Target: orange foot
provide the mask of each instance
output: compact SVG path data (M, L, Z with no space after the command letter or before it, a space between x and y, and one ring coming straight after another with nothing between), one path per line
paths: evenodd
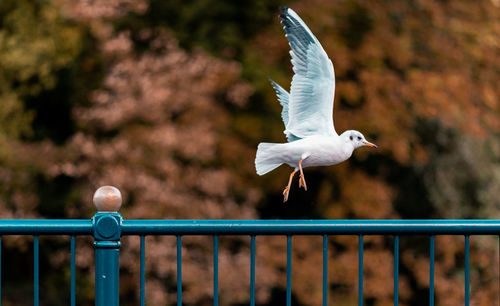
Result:
M290 190L289 186L286 186L286 187L283 192L284 199L283 201L284 203L287 202L289 196L289 192Z
M304 175L302 174L300 174L299 181L299 188L302 187L307 191L307 187Z
M288 184L284 190L283 193L284 198L283 202L287 202L289 194L290 188L294 175L296 172L296 170L290 174L290 175Z
M302 187L307 191L307 187L306 183L305 178L302 167L302 163L303 159L301 159L298 164L300 172L299 184L299 188Z

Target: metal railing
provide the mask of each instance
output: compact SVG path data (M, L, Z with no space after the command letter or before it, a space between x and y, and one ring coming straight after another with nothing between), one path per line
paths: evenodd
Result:
M470 294L470 253L469 249L470 235L500 235L500 220L124 220L118 212L121 205L121 195L117 188L106 186L98 189L93 198L98 211L91 220L0 220L0 247L3 235L34 235L34 305L39 305L39 235L69 235L71 248L70 270L71 294L71 305L76 305L75 288L75 235L90 235L94 236L95 260L95 304L99 306L119 306L119 260L120 238L125 235L140 236L140 305L145 305L145 237L149 235L168 235L177 237L177 305L182 305L182 236L191 235L209 235L213 237L213 304L218 306L218 255L219 235L237 235L248 236L250 240L250 305L255 305L255 266L256 236L265 235L286 236L286 305L291 305L292 281L292 238L296 235L315 235L323 237L323 258L322 267L323 305L327 305L328 277L328 236L333 235L354 235L358 237L358 305L363 305L363 238L367 235L394 235L394 305L398 305L399 269L399 236L404 235L429 235L429 305L434 305L434 259L436 235L464 235L465 266L465 305L469 305ZM1 276L0 278L0 298L1 296Z

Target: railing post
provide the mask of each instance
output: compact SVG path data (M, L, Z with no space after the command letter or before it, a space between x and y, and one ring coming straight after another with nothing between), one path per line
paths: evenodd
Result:
M95 306L119 306L119 253L121 232L122 218L118 211L122 203L121 193L117 188L110 186L102 186L94 194L93 200L98 212L93 216L93 229L95 253Z

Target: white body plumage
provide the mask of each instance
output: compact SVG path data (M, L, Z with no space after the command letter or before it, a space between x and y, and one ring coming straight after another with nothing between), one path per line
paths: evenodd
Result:
M304 168L314 166L328 166L338 164L348 159L353 154L354 146L348 142L346 143L341 136L312 136L287 143L263 143L259 144L256 159L256 164L257 174L262 175L273 170L282 164L286 164L294 168L298 169L298 163L303 158L302 167Z

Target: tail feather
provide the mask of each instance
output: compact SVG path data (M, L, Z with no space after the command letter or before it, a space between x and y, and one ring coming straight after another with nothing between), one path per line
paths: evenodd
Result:
M280 159L279 150L277 150L280 144L272 143L260 143L258 146L256 155L255 162L256 171L258 175L263 175L279 167L283 163Z

